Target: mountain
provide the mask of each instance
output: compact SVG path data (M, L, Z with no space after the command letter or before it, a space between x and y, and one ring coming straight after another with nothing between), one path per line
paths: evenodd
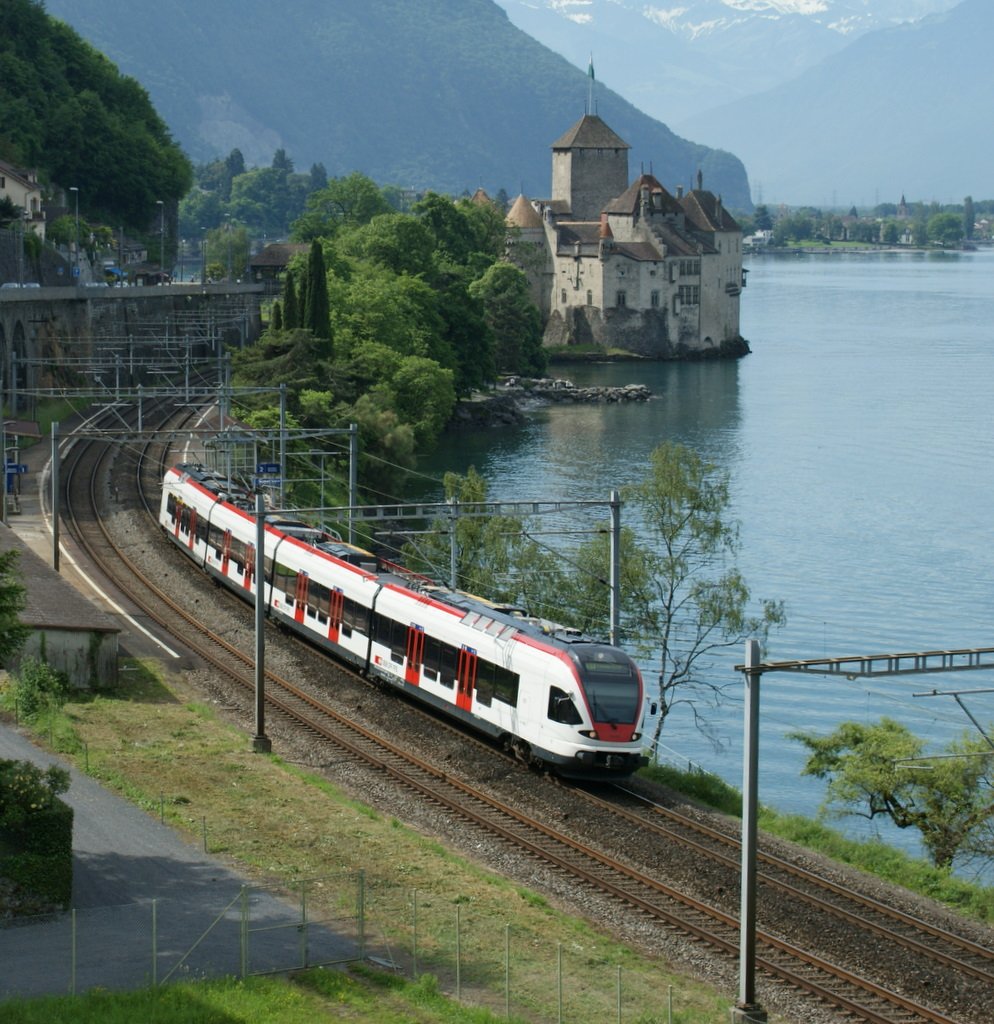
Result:
M687 0L665 3L642 0L496 0L507 12L513 23L581 68L586 68L592 54L597 76L645 112L669 123L693 124L693 115L779 85L841 50L863 34L950 9L959 0Z
M962 201L964 196L989 191L989 170L994 162L994 136L986 129L994 117L994 97L989 42L994 36L994 5L988 0L964 0L957 7L915 23L869 33L789 83L692 119L696 138L717 139L744 158L759 201L835 205L875 205L877 201L897 202L902 193L910 200Z
M301 170L320 161L333 177L359 170L380 183L461 193L479 187L541 197L550 194L550 145L585 113L589 84L586 74L512 25L493 0L296 0L288 4L257 0L107 0L83 5L76 0L45 0L46 11L70 25L144 87L175 138L195 160L208 160L240 148L249 165L266 166L281 147ZM597 113L631 146L630 167L649 166L666 186L689 185L701 167L706 187L722 195L727 206L746 210L752 205L744 168L735 156L684 140L598 82L593 97Z

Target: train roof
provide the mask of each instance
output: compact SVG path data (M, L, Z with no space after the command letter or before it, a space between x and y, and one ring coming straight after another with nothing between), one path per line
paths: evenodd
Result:
M373 553L344 542L327 531L283 513L266 515L267 526L301 541L317 550L368 572L375 573L381 581L402 589L419 593L463 614L461 622L492 636L507 638L514 633L564 644L600 642L578 629L528 614L526 610L513 604L493 602L477 595L453 590L396 566L384 571ZM174 465L173 470L183 478L192 480L220 498L242 507L250 506L251 496L248 491L229 485L227 480L209 467L196 463Z

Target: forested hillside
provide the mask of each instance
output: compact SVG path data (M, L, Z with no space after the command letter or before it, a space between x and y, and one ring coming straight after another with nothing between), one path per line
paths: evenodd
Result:
M544 197L550 193L550 144L584 114L589 82L584 73L513 26L493 0L299 0L287 5L263 0L103 0L85 5L76 0L47 0L48 12L64 19L145 86L176 137L196 161L206 161L239 149L249 165L267 166L280 148L301 168L320 162L334 178L358 170L382 184L459 193L479 187ZM735 208L751 208L746 172L736 157L683 140L599 83L593 92L598 114L632 146L630 168L649 167L669 187L690 185L698 168L703 168L705 184Z
M0 7L0 157L13 164L38 169L41 180L64 187L77 186L81 205L89 216L132 227L144 227L158 200L173 203L191 187L191 166L154 109L145 90L135 80L121 75L112 63L62 23L47 16L39 0L2 0Z

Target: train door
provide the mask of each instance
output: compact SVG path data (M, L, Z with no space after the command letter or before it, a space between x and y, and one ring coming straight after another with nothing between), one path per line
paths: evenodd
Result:
M223 540L221 570L222 574L227 576L229 567L232 541L232 531L228 529L224 531Z
M175 503L173 524L174 528L174 537L178 540L180 536L180 528L184 506L184 505L181 499L176 499Z
M478 655L472 648L462 647L459 652L457 667L456 690L456 704L458 708L467 712L471 710L473 692L476 680Z
M256 569L255 564L255 546L249 543L246 547L245 554L243 580L243 586L245 590L252 590L252 584Z
M299 571L296 580L295 597L294 618L297 623L303 623L308 599L308 594L309 578L307 572Z
M331 642L338 642L342 623L344 606L344 593L339 587L331 591L329 598L329 630L328 637Z
M408 628L406 655L405 682L416 686L420 684L421 668L424 658L425 635L423 626L411 624Z
M197 525L197 511L195 507L191 507L189 517L189 530L188 545L191 551L194 549L195 545Z

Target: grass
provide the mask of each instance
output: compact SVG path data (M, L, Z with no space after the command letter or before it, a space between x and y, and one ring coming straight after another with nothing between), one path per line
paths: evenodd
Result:
M371 971L313 972L295 978L290 989L270 989L260 980L184 989L175 1006L157 992L134 995L149 1000L113 1017L112 1002L102 1003L92 1020L207 1021L327 1020L327 1009L301 1008L302 991L334 1001L336 1015L355 1021L490 1021L490 1016L472 1016L471 1005L503 1015L506 947L511 981L511 1010L526 1020L554 1020L557 1016L558 969L562 965L564 1018L575 1022L616 1020L617 986L621 971L626 1024L653 1024L667 1019L668 991L672 990L675 1024L702 1024L727 1020L734 993L719 994L674 970L660 958L634 951L600 932L543 894L535 893L454 852L433 835L419 833L342 792L311 766L251 752L250 737L226 722L179 677L166 679L155 665L136 665L119 692L96 694L34 724L40 743L50 742L80 769L186 834L198 847L205 837L210 853L222 855L256 882L290 888L306 879L322 881L307 888L310 918L346 919L353 912L357 872L364 873L367 942L411 976L416 939L419 986ZM58 1021L61 1010L49 1006L36 1018L8 1015L12 1003L3 1003L4 1021ZM262 999L288 1002L286 1012L255 1006ZM456 944L459 948L459 1001L443 997L456 992ZM85 999L128 1000L126 995L94 994ZM74 1013L84 998L71 1001L74 1022L92 1019ZM322 996L321 985L346 986ZM434 991L424 975L439 978ZM16 1008L23 1015L34 1002Z
M229 979L192 984L184 983L132 993L91 992L81 996L8 1001L2 1005L5 1024L151 1024L310 1024L331 1019L376 1024L417 1024L422 1021L443 1024L489 1024L508 1019L477 1008L460 1006L440 993L432 977L427 975L415 982L376 974L360 968L348 972L311 970L287 978L251 978L244 981Z
M920 894L939 901L960 913L987 923L994 923L994 889L966 881L880 841L857 841L849 839L818 821L801 816L781 814L770 808L761 807L758 826L764 831L808 848L843 863ZM646 774L660 783L685 794L729 815L741 817L741 793L718 777L702 771L688 771L661 764L646 768Z

